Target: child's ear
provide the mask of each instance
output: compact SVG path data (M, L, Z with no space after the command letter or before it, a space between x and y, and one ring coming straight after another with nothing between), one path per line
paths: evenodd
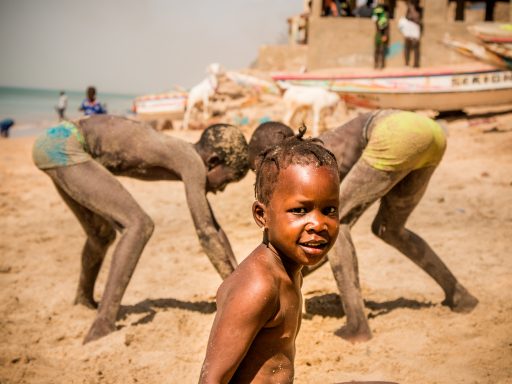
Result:
M208 156L206 160L206 164L208 171L209 171L217 166L221 163L220 157L216 154L212 154Z
M261 228L266 228L266 206L261 203L262 202L256 201L253 203L252 210L254 219L257 225Z

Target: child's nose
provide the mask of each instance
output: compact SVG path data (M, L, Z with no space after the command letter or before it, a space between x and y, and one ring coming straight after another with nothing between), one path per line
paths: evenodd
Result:
M323 216L319 213L317 213L311 212L308 219L308 223L306 226L306 230L308 231L312 231L319 232L325 229L326 225L325 220L323 220Z

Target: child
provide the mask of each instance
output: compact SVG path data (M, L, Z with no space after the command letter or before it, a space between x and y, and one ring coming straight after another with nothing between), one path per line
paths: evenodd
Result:
M120 175L147 180L180 180L185 184L186 196L192 218L203 249L222 278L226 278L236 267L237 263L228 240L215 218L206 197L206 193L222 191L228 183L240 180L248 172L247 143L241 132L234 126L219 124L211 126L204 131L199 141L194 144L160 133L139 122L120 117L104 115L95 115L72 122L63 122L58 126L47 130L36 140L33 150L34 163L51 178L61 196L79 220L87 235L87 240L82 251L82 267L75 303L93 308L97 306L93 297L95 281L108 248L113 243L118 230L121 237L114 251L112 265L96 319L83 342L88 342L106 335L115 329L115 322L123 294L145 245L151 236L154 224L130 194L113 175Z
M220 286L217 295L217 312L210 335L199 383L255 382L268 383L288 383L293 381L294 372L295 340L300 327L302 301L300 289L302 282L301 269L303 265L314 265L324 257L335 241L338 230L338 204L339 182L336 160L330 152L312 140L302 140L305 129L296 137L291 137L263 154L257 170L255 188L256 200L253 205L253 215L257 225L263 228L263 241Z
M100 114L106 114L107 112L106 107L96 100L96 88L92 86L89 86L86 91L86 99L83 100L79 108L79 110L83 112L85 116Z
M412 112L396 110L382 110L360 115L337 128L324 133L318 137L337 158L341 182L340 191L340 229L337 243L329 257L329 261L340 292L347 324L336 333L351 342L366 341L372 337L366 316L359 283L356 252L351 237L351 227L372 203L380 199L380 208L372 224L372 233L401 252L434 279L444 291L445 299L442 304L450 307L454 312L468 313L479 303L456 278L439 257L421 237L405 227L408 218L423 196L432 175L442 159L446 145L446 138L442 128L433 120ZM256 129L249 143L250 166L254 170L256 153L279 142L279 138L293 136L293 130L276 122L268 122ZM303 276L322 265L325 260L312 268L303 268Z

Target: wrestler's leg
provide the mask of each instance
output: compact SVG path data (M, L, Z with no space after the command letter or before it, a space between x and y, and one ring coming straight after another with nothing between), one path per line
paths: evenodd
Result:
M340 294L347 322L337 333L340 337L353 342L370 340L371 332L364 311L364 305L360 289L356 251L351 238L351 228L366 209L374 202L389 191L405 174L401 172L385 172L374 169L363 160L359 160L354 166L340 185L340 231L334 249L329 255L329 260Z
M62 188L55 184L58 191L62 198L78 219L87 236L82 252L80 278L74 304L82 304L91 308L97 308L97 304L94 300L94 288L97 276L108 248L112 244L116 237L116 233L112 225L105 219L78 203L65 192Z
M402 180L387 194L381 200L381 204L377 215L372 225L372 231L377 236L400 251L429 275L440 285L445 294L444 305L448 305L451 309L457 312L469 312L477 305L478 300L469 293L459 282L439 257L423 239L413 232L405 228L406 221L413 210L419 202L424 194L435 167L430 167L411 172Z
M151 236L154 226L152 221L118 180L103 167L94 161L90 161L76 165L53 169L47 172L59 187L81 205L101 216L121 230L121 237L115 249L105 289L99 307L97 317L83 342L88 342L106 335L115 329L115 322L122 298L139 258L145 245Z

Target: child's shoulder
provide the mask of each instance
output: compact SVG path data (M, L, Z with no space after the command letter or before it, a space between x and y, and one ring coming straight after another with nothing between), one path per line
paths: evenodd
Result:
M262 243L251 252L244 261L240 264L240 268L247 269L247 273L251 273L260 274L264 277L274 277L279 269L279 265L281 265L280 258L276 256L274 252L266 245Z
M273 255L264 245L260 245L244 259L231 275L224 281L219 290L219 294L222 291L229 291L233 290L237 292L244 292L260 296L269 296L273 295L278 284L279 278L277 264Z

